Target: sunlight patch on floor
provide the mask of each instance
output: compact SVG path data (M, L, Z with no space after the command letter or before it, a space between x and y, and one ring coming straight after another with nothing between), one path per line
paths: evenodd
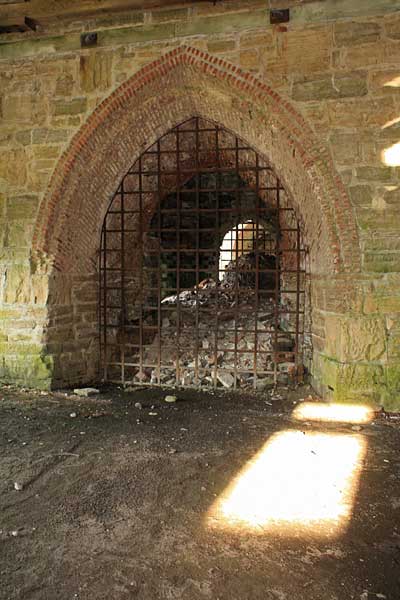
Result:
M358 488L360 470L366 450L365 440L361 435L294 431L283 431L273 435L263 447L232 482L211 508L207 516L207 526L212 529L232 530L258 533L277 532L290 535L306 531L313 535L326 535L334 537L343 532L351 518L355 496Z
M371 422L375 416L375 412L371 407L364 405L315 402L302 402L293 410L292 417L298 420L311 421L340 422L358 424L366 424Z

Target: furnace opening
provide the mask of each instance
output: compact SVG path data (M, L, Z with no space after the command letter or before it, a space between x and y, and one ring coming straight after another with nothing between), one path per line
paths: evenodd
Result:
M302 240L301 229L284 188L268 163L241 140L216 124L195 117L171 130L142 155L125 176L111 202L103 224L100 259L101 356L105 380L125 384L173 385L254 389L260 390L272 385L302 381L307 355L307 334L306 253Z

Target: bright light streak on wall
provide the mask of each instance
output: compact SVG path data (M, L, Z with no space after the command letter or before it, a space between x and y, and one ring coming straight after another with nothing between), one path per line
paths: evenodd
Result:
M400 87L400 76L397 76L388 81L384 84L384 87Z
M331 434L296 431L284 431L274 435L247 465L211 508L207 517L207 525L213 529L224 529L257 533L277 532L281 534L294 535L298 532L318 536L336 536L343 531L351 518L355 496L358 488L360 467L367 448L363 436L352 434Z
M400 142L398 142L389 147L382 151L382 162L388 166L395 167L400 166Z
M308 421L341 422L360 424L371 422L374 418L375 414L371 407L363 405L358 405L314 402L305 402L298 405L294 410L292 415L295 419Z
M394 125L400 122L400 117L397 117L393 119L386 122L382 127L382 129L385 129Z

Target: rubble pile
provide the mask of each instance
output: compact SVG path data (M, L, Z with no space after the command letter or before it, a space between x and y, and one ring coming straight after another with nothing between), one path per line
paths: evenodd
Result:
M160 364L160 383L167 385L174 384L204 386L217 385L229 388L238 387L263 389L274 383L274 362L278 362L278 382L287 383L294 369L293 356L293 336L285 331L288 327L286 311L290 308L287 302L282 304L275 311L275 301L271 294L256 294L254 287L253 257L244 256L229 264L220 283L210 278L203 281L195 288L183 291L178 295L169 296L163 300L161 308L162 320L160 331L143 350L143 365ZM158 368L143 368L143 372L137 374L136 378L141 381L158 382Z

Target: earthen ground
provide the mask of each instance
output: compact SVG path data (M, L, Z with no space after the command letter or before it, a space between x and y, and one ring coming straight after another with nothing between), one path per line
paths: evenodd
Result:
M176 405L164 403L165 391L143 390L127 393L118 390L105 390L94 399L82 399L61 393L42 394L6 388L0 390L0 599L93 600L134 598L140 600L344 600L399 599L400 590L400 425L379 418L356 433L350 424L308 424L308 429L364 436L368 449L363 465L352 517L347 530L337 537L316 537L312 531L289 535L283 531L256 534L243 531L209 530L205 517L216 498L247 462L275 432L305 427L292 419L293 403L311 393L308 388L289 392L283 399L274 400L265 395L245 396L236 393L216 394L181 391ZM135 408L136 402L142 402L143 409ZM15 491L15 481L24 487Z

